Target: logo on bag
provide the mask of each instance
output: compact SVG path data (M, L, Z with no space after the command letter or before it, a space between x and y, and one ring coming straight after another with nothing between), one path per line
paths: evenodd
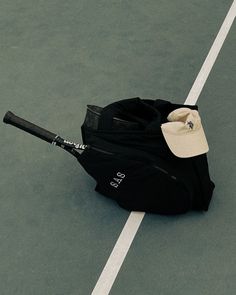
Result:
M113 178L113 181L110 182L110 185L115 188L118 188L121 183L125 177L125 174L120 172L117 172L116 177Z

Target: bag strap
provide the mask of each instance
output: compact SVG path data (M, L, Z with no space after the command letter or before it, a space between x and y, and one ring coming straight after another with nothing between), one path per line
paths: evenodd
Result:
M182 107L186 107L197 110L199 108L195 105L174 104L168 101L160 99L152 100L154 99L141 99L138 97L134 98L126 99L114 102L108 105L102 109L99 120L98 125L98 130L111 130L113 127L113 119L118 118L138 124L141 130L152 131L156 131L160 129L160 124L167 122L167 117L169 113L178 108Z
M102 109L101 115L99 120L98 129L103 130L108 130L112 129L113 125L113 119L116 117L129 121L138 123L140 125L140 129L145 129L146 127L153 119L160 118L160 115L157 109L150 105L146 103L138 97L132 98L118 101L110 104Z

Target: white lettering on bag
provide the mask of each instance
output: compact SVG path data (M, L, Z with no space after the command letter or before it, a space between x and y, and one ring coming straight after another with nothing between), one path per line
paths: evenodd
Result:
M125 173L117 172L116 177L113 178L113 181L110 182L110 185L115 188L118 188L121 183L125 177L127 175L123 174Z

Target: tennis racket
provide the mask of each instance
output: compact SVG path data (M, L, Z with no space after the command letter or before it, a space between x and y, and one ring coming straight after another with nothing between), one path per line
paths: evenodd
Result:
M64 139L58 135L49 131L30 122L24 119L17 116L10 111L8 111L5 115L3 119L4 123L12 125L18 128L39 138L51 144L58 146L66 151L70 153L74 156L77 157L80 155L79 151L84 150L90 146L78 143L77 143L67 140Z

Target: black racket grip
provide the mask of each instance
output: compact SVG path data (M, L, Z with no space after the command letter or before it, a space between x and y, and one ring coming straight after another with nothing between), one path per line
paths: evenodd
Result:
M5 115L3 119L3 121L4 123L12 125L29 133L41 139L50 143L54 142L54 140L57 136L57 135L38 126L34 124L19 117L12 113L13 112L8 111Z

